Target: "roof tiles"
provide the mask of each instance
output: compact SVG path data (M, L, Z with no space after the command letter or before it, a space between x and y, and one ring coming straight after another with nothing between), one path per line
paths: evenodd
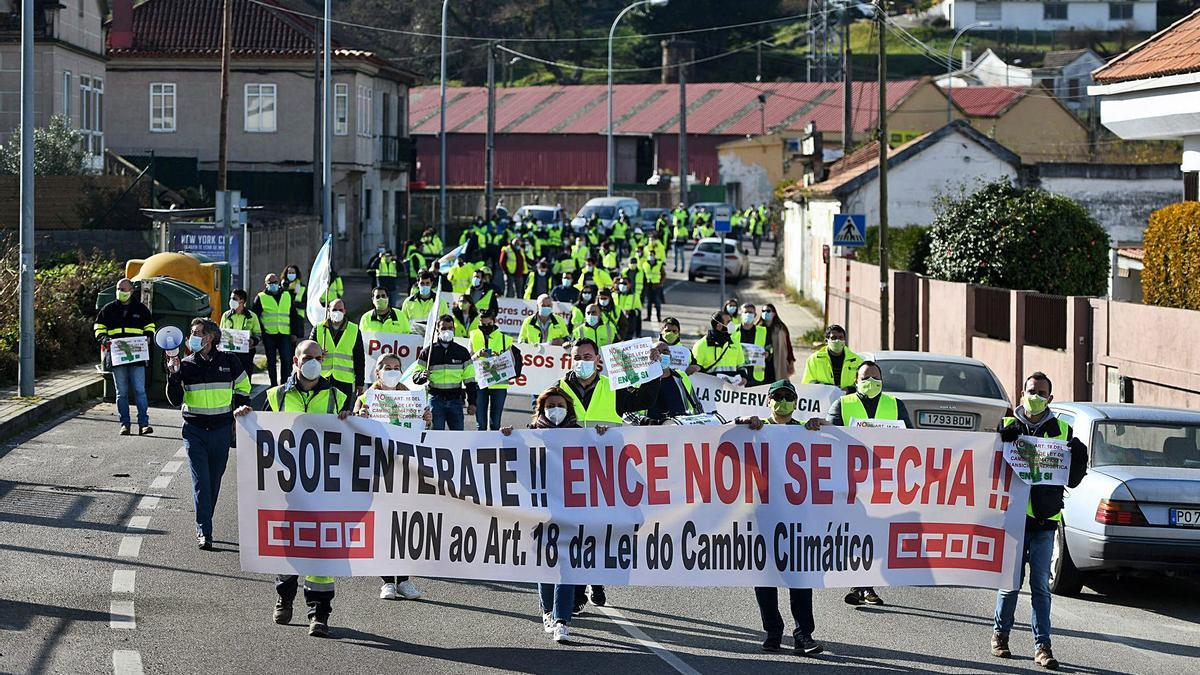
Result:
M1026 93L1026 87L971 86L973 87L953 87L950 92L956 106L966 115L972 117L997 117L1001 115Z
M1200 9L1116 57L1092 73L1095 83L1102 84L1195 72L1200 72Z

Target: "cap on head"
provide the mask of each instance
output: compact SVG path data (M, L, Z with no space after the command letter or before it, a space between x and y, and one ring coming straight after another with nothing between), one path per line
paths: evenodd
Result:
M780 391L785 391L789 392L794 396L798 395L795 388L791 381L784 379L775 382L768 388L768 397Z

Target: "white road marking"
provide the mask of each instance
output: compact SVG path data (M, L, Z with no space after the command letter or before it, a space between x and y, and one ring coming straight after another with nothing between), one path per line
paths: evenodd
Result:
M639 643L669 665L676 671L682 675L699 675L699 671L686 664L677 656L652 639L643 631L631 622L617 609L606 606L597 608L606 615L615 623L622 627L625 631Z
M184 458L188 455L185 447L181 446L176 452L174 456L178 458Z
M142 659L139 652L131 650L114 650L112 659L114 675L143 675Z
M144 495L139 502L137 509L154 510L159 504L161 497L157 495Z
M161 474L150 483L150 488L156 490L165 490L169 485L174 474Z
M112 585L111 590L112 594L133 594L135 591L135 570L129 570L119 569L113 571Z
M131 557L135 558L139 556L142 542L142 537L138 536L124 536L119 544L118 557Z
M177 460L165 462L161 469L161 473L166 474L172 474L178 471L182 465L182 462Z
M114 599L110 601L110 628L115 629L127 629L131 630L136 628L136 623L134 611L134 604L133 600L118 600Z
M151 516L131 516L127 524L127 529L132 532L143 531L147 529L151 519Z

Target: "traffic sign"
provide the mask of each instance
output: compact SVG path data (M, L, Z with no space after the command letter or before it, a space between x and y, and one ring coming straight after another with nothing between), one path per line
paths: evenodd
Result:
M722 233L726 233L731 232L732 207L725 205L715 207L714 212L714 220L715 232Z
M835 214L833 222L833 245L848 247L865 247L866 225L865 214Z

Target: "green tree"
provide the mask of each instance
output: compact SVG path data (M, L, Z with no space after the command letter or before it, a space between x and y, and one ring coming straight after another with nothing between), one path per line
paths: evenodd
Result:
M928 275L942 280L973 283L1003 288L1036 290L1042 293L1064 295L1101 295L1106 291L1109 268L1109 236L1077 201L1039 189L1017 187L1005 178L985 185L972 194L940 197L935 204L936 218L929 238Z
M34 130L34 172L36 176L50 176L79 175L84 173L85 152L82 147L82 136L70 123L66 118L60 115L53 115L47 127L39 127ZM0 175L18 175L20 171L20 136L15 131L0 148Z

